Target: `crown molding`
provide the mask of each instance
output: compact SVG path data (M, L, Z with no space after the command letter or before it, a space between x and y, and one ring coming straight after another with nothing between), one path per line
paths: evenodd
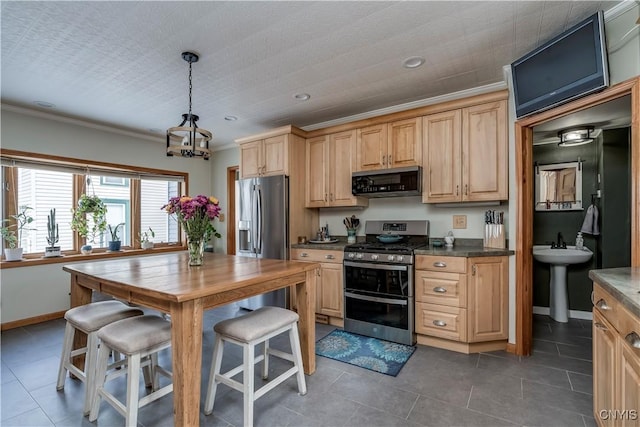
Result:
M410 102L354 115L301 127L304 131L310 131L340 125L356 121L370 118L417 108L446 102L497 91L509 88L505 82L499 82L460 91L438 96Z
M626 0L617 4L608 10L604 11L604 17L605 21L609 21L618 17L619 16L640 5L639 1Z
M2 110L13 112L30 116L78 126L106 132L114 133L122 135L161 143L164 139L163 135L156 136L123 128L115 127L112 125L108 125L63 115L50 112L36 110L11 104L3 103L0 106Z

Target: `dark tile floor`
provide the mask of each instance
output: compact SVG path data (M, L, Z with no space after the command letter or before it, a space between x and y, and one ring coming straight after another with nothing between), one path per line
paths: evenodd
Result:
M519 357L503 352L464 355L420 345L396 378L321 357L317 358L317 373L307 378L307 396L298 396L294 377L255 402L255 426L497 426L508 425L531 426L593 426L592 401L591 322L573 319L567 324L556 323L546 316L534 315L534 351L532 357ZM82 416L83 384L68 378L63 392L57 392L55 385L64 327L63 319L3 332L1 336L1 426L116 426L124 424L124 418L103 402L97 423L91 423ZM221 384L218 389L213 415L200 417L201 426L242 426L242 395ZM244 313L232 306L206 312L205 318L201 405L205 396L213 342L212 325L221 319ZM140 410L139 426L172 426L172 394ZM231 348L225 352L224 366L229 368L241 362L241 352ZM334 327L316 325L317 339L329 333ZM283 363L271 363L272 377L288 367ZM274 347L288 348L287 339L278 337L273 343ZM170 354L165 350L160 363L170 365ZM123 383L114 380L112 386L124 393ZM258 376L256 384L263 382Z

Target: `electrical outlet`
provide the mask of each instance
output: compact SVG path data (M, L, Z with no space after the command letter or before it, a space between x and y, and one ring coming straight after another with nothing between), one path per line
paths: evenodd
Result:
M453 215L453 228L456 229L466 229L467 227L467 216L465 215Z
M225 221L225 217L224 213L220 213L218 218L219 220L219 222L223 222Z

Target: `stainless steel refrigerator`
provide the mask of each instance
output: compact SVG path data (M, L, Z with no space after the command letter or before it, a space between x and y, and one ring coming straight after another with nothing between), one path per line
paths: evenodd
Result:
M288 259L288 202L288 177L283 175L275 176L243 179L236 182L236 219L238 219L236 237L236 255L257 258ZM253 310L266 305L282 307L286 308L288 293L286 288L246 299L239 302L240 307Z

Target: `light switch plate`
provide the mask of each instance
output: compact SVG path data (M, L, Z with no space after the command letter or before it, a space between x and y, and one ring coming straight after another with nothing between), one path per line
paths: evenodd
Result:
M456 229L466 229L467 227L467 216L465 215L453 215L453 228Z
M224 213L220 213L218 218L219 220L219 222L224 222L225 218L225 217Z

